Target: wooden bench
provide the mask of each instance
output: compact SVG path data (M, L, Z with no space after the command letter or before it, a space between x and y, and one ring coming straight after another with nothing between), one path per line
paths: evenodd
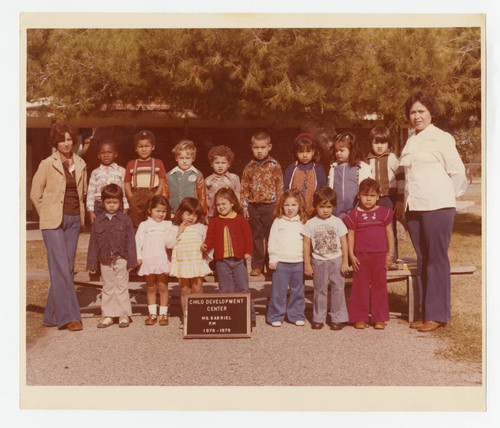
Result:
M406 269L392 270L387 271L387 283L406 279L407 286L408 321L412 322L416 320L420 314L419 295L417 279L417 268L411 268L407 270ZM476 270L476 266L451 266L451 275L473 274ZM402 314L397 314L401 316Z

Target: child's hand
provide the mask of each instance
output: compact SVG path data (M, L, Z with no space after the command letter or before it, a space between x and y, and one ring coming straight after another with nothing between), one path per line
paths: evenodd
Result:
M343 261L341 265L341 272L344 276L348 274L349 272L349 265L347 261Z
M95 220L96 216L94 212L93 211L89 211L89 218L92 225Z
M249 220L249 212L247 211L243 211L243 214L246 219Z
M272 270L276 270L277 266L277 263L269 263L269 268Z
M357 259L355 255L352 255L350 258L353 269L356 272L358 272L360 264L359 260Z
M96 274L96 270L89 270L89 273L93 275Z
M203 252L207 250L207 245L204 243L202 243L200 247L200 250Z
M184 221L179 225L178 229L177 238L183 233L187 226L187 222L185 221Z
M393 261L393 255L387 254L385 258L385 269L387 270L391 268Z
M249 261L252 260L252 256L249 254L245 254L245 260Z
M134 270L135 268L136 270L136 267L131 267L127 269L129 273L130 272Z
M311 264L305 264L304 268L304 272L306 276L313 277L313 268Z
M141 266L143 261L141 260L143 259L138 259L137 262L137 267L140 267Z

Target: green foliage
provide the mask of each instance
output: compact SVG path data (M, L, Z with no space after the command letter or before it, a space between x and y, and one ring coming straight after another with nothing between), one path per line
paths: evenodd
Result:
M191 111L200 116L216 118L257 117L308 119L324 123L339 117L360 118L369 113L378 113L391 128L406 124L403 108L404 101L411 92L422 89L435 93L450 127L463 127L471 121L480 119L481 103L480 32L479 28L430 28L342 29L338 28L300 29L247 29L134 29L28 30L28 100L52 97L54 110L58 116L70 117L87 114L105 103L115 100L134 103L159 97L171 105L173 111Z

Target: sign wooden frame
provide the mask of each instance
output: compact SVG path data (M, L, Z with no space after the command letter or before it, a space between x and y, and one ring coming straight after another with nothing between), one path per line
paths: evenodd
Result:
M184 318L183 339L196 338L247 338L251 337L251 321L250 317L251 311L251 293L207 293L205 294L193 294L185 296L186 300Z

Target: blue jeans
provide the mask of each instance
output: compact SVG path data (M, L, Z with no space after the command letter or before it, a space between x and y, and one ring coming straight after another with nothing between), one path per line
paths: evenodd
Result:
M73 279L75 257L81 221L79 215L75 216L63 215L63 220L60 226L56 229L46 229L41 231L47 252L47 258L50 277L50 285L43 320L43 325L52 326L56 325L60 328L72 321L81 321L81 316Z
M216 261L216 267L219 285L219 292L224 293L242 292L246 293L250 291L249 285L248 272L245 259L229 258L225 258ZM256 316L252 300L251 303L251 320L255 322Z
M418 284L422 319L440 322L448 322L451 318L451 281L450 264L448 256L448 252L454 220L455 208L447 208L433 211L406 211L406 217L407 225L413 245L417 255L417 280Z
M283 322L286 313L289 321L293 323L300 320L305 321L305 317L304 313L305 309L304 283L303 272L303 262L297 263L290 263L278 262L277 267L272 276L272 286L270 303L267 313L267 321L270 323L277 321ZM290 286L290 295L288 305L286 303L288 286Z

